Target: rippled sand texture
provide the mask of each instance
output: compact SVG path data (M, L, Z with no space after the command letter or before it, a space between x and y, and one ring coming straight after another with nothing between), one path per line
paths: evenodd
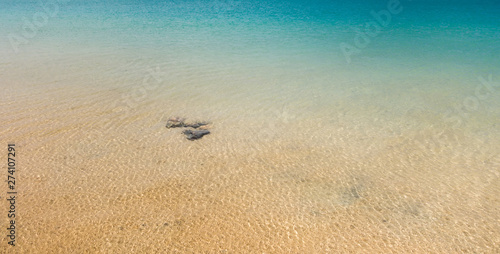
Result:
M90 56L95 64L86 64L83 56L73 66L71 57L52 65L47 61L28 62L27 70L20 74L15 64L2 66L4 77L0 129L3 143L14 141L18 150L19 226L17 253L341 253L358 252L381 253L498 253L500 249L499 119L498 114L499 94L492 94L483 104L488 106L472 113L462 128L452 129L440 116L447 107L471 93L470 89L439 90L412 89L411 81L404 86L399 80L384 87L376 83L336 83L326 89L312 85L306 89L286 79L287 86L270 86L273 79L248 77L241 73L215 73L200 69L192 78L185 73L176 77L164 75L162 85L147 91L147 95L127 106L123 99L144 77L146 70L117 65L106 57ZM187 141L178 129L164 128L167 118L176 115L212 121L211 134L198 141ZM175 67L158 65L164 71ZM7 248L2 248L2 253L13 253Z

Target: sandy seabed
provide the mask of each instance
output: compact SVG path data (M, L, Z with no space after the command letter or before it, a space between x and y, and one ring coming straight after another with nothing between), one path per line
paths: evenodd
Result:
M500 168L498 119L478 112L469 119L469 124L460 129L449 128L437 115L426 109L392 110L380 103L352 104L352 100L372 97L370 87L362 86L343 91L346 99L337 101L327 110L318 106L327 94L308 91L285 94L283 103L274 96L278 92L264 89L255 95L244 94L254 88L244 86L232 90L230 85L218 92L233 95L227 101L219 100L216 92L209 93L200 85L155 88L133 103L124 102L123 94L134 88L125 86L114 88L102 84L111 81L113 77L82 78L88 69L67 67L65 71L54 69L28 71L28 75L16 74L12 66L3 66L5 81L0 120L2 143L15 142L18 155L18 237L15 252L20 253L406 253L500 253ZM165 129L166 121L171 115L211 121L211 134L196 141L187 141L179 129ZM12 253L4 237L1 253ZM2 215L2 225L6 225L7 219ZM3 204L1 214L7 214ZM6 152L0 156L6 161Z

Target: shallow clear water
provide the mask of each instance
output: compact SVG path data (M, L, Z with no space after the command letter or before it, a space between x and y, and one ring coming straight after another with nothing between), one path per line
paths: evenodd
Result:
M20 151L23 210L19 240L19 251L106 251L229 252L313 253L361 251L378 252L498 252L500 243L499 227L500 109L500 28L498 24L500 5L499 1L353 1L346 3L338 1L127 1L32 1L0 2L0 78L1 92L0 132L3 142L16 142ZM194 142L185 140L180 130L164 128L169 116L211 121L211 134Z

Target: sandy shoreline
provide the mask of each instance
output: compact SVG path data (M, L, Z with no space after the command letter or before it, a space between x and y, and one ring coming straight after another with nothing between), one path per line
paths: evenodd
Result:
M50 1L50 14L41 1L4 1L1 12L0 88L0 161L8 161L7 144L16 144L16 247L7 246L8 200L4 199L8 185L2 182L0 189L0 228L4 228L0 253L500 253L500 86L498 2L465 3L406 1L402 12L389 17L387 3L378 1L195 1ZM184 117L192 121L210 121L210 134L196 141L188 141L180 128L169 129L165 126L169 117ZM343 50L347 44L354 46L348 58ZM0 178L7 178L8 171L3 171Z
M423 133L417 128L398 128L404 124L386 122L382 127L358 120L356 113L347 112L334 121L296 112L293 104L277 113L271 108L263 113L237 117L234 109L206 115L200 114L191 117L198 119L206 117L215 124L211 134L195 142L185 140L180 130L164 128L165 121L175 110L152 98L123 118L103 106L113 98L119 99L121 94L113 90L85 89L71 91L60 88L43 95L22 95L7 103L2 115L2 135L6 140L15 141L19 151L21 202L19 252L118 252L122 251L183 253L190 252L224 253L248 252L297 253L307 251L316 253L353 251L370 249L378 253L393 251L406 252L417 249L421 252L495 252L500 244L499 221L498 144L484 142L471 136L469 132L452 133L458 140L455 147L440 147L436 150L422 150L409 141ZM193 112L181 107L178 114ZM432 127L423 132L432 137Z

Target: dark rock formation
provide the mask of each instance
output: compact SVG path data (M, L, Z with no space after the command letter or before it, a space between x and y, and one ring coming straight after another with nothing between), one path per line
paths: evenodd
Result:
M201 138L205 135L210 134L210 131L208 130L185 130L184 129L183 134L185 134L187 139L190 140L196 140Z
M194 122L196 123L189 124L185 124L185 127L191 127L196 129L197 128L202 127L200 126L205 126L209 124L208 122Z
M188 129L183 131L182 133L185 134L187 139L190 140L196 140L201 138L205 135L210 134L210 131L206 129L208 128L210 123L205 121L199 122L195 122L187 123L185 122L186 118L177 117L173 117L168 119L166 126L166 128L177 128L181 127L186 128L194 128L192 129ZM197 129L198 130L193 130L193 129Z
M175 117L168 119L166 126L168 128L174 128L181 127L185 127L185 122L184 124L185 118Z
M169 119L168 120L166 126L168 128L188 127L194 128L196 129L202 126L205 126L209 124L208 122L202 122L186 123L185 120L187 119L178 117L174 117Z

